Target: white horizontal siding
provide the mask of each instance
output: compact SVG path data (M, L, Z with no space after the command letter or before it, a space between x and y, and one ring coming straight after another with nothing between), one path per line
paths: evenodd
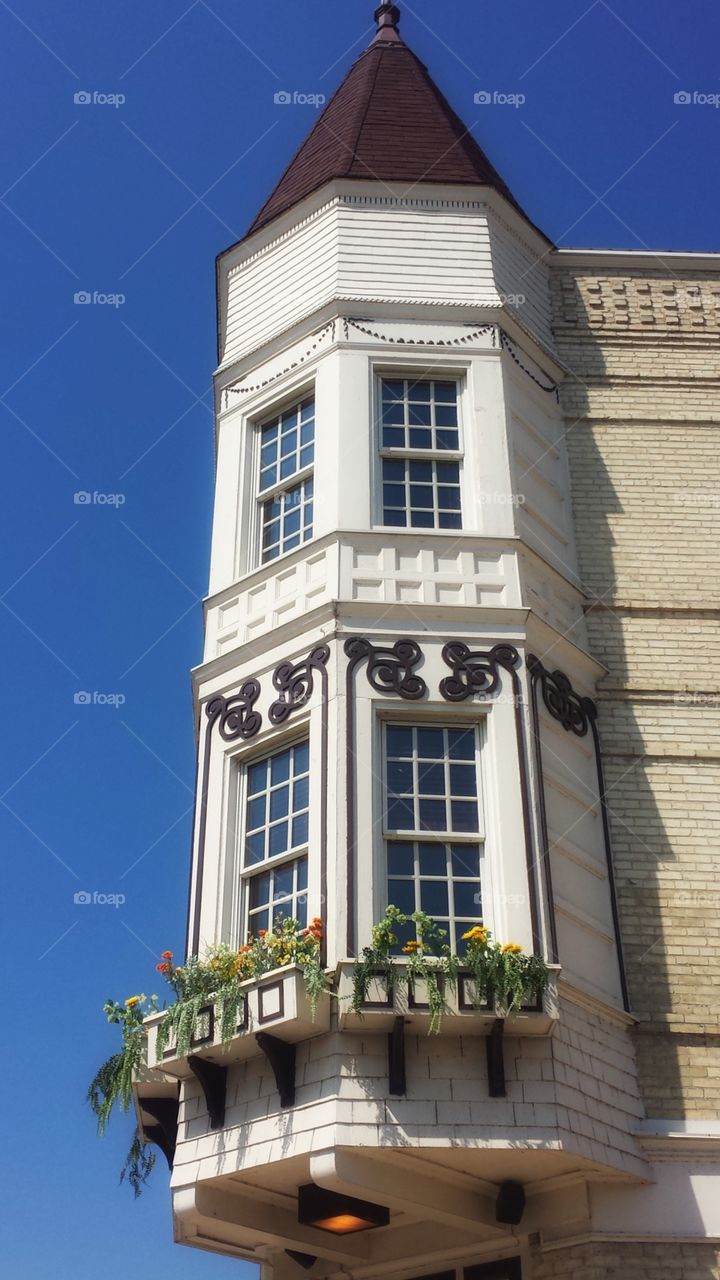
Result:
M523 302L508 309L516 311L519 321L530 331L536 334L546 346L552 349L553 344L551 326L550 285L548 258L542 256L542 250L530 248L492 211L489 215L494 275L499 292L504 295L524 296Z

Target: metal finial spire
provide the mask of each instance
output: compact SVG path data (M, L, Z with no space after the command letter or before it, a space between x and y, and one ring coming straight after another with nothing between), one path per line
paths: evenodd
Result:
M400 11L397 5L390 0L382 0L375 13L375 19L379 31L387 27L397 28L400 20Z

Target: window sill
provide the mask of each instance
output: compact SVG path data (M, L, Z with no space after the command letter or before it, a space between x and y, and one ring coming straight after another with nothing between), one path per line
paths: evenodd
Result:
M508 1036L552 1036L559 1017L557 986L559 966L551 966L549 986L537 1006L522 1007L507 1018L498 1004L476 1008L472 1002L471 985L468 974L460 974L457 991L446 992L446 1007L437 1034L457 1036L487 1036L499 1018L504 1020ZM397 985L389 993L384 976L380 971L372 983L362 1012L353 1010L352 1003L354 961L341 961L337 969L337 986L340 1030L390 1031L395 1018L402 1017L408 1031L427 1034L431 1024L431 1015L423 990L414 990L405 984ZM399 958L393 964L399 968L406 968L405 962Z

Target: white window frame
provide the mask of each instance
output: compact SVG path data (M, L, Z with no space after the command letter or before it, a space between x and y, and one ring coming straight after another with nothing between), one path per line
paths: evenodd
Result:
M394 712L384 708L377 718L376 747L380 768L375 774L374 803L378 805L377 842L375 865L378 869L375 893L375 919L380 918L388 904L388 844L393 841L416 844L431 843L445 845L460 844L479 845L480 890L482 898L482 917L478 909L478 917L490 931L494 928L492 857L493 833L493 803L489 788L488 767L488 730L487 713L459 714L455 707L451 716L445 706L427 714ZM389 830L386 825L387 807L387 727L395 725L406 728L454 729L474 732L476 740L475 765L478 788L478 833L456 833ZM458 918L449 916L451 927L456 926ZM446 941L452 942L451 933Z
M252 511L251 531L252 547L251 564L257 569L268 569L290 555L297 553L310 544L315 537L317 493L313 490L313 521L309 537L302 539L296 547L280 550L276 556L268 560L263 559L263 508L265 503L315 477L315 468L317 452L317 403L315 380L309 384L298 387L275 402L271 401L253 415L250 421L252 440ZM314 416L313 462L264 490L260 490L262 427L268 425L269 421L294 407L298 407L310 398L314 403Z
M378 365L373 371L374 456L375 494L374 510L376 528L396 534L458 536L467 531L467 499L465 478L467 461L464 427L468 369L434 367L422 367L415 370L404 364L396 368ZM387 380L428 381L455 382L457 390L458 432L458 450L423 449L399 447L384 448L382 437L382 382ZM383 477L383 463L385 459L395 461L457 462L459 466L460 516L460 528L419 527L408 524L401 526L384 524Z

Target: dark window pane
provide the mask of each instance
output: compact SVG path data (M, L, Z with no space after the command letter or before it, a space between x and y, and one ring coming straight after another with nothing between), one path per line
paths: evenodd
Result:
M413 830L415 827L414 810L412 801L389 797L387 808L387 825L389 830Z
M250 881L250 905L251 909L267 904L270 899L270 884L271 878L269 873L263 873L263 874L252 877Z
M457 384L453 382L436 382L434 384L434 394L437 402L446 403L455 403L457 396Z
M266 804L266 796L263 794L249 801L247 808L247 819L246 828L250 831L262 826L265 822Z
M382 379L382 389L383 399L402 399L404 395L404 382L401 380L390 380Z
M445 877L447 873L447 860L446 847L440 844L419 842L419 860L420 874L424 876L434 876Z
M297 921L301 928L305 928L307 926L308 914L308 909L307 894L302 894L297 901L297 908L295 913Z
M449 912L448 903L448 886L446 881L423 880L420 884L421 896L421 910L432 916L447 916Z
M417 428L411 428L409 432L409 443L411 448L416 449L431 449L433 446L431 431Z
M451 805L452 815L452 830L459 832L474 832L478 830L478 811L476 803L468 801L452 801Z
M288 896L292 893L294 880L294 864L289 864L275 871L274 877L273 896L274 900Z
M390 878L388 882L388 893L389 903L396 906L401 912L410 914L416 910L414 883L410 881Z
M250 932L256 937L261 930L267 932L269 923L269 913L266 909L251 916L249 922Z
M461 504L461 498L459 488L444 486L438 486L438 507L442 509L451 511L460 510Z
M402 954L403 948L408 942L416 939L416 929L414 923L410 922L406 925L402 925L396 926L394 932L398 940L396 945L392 948L391 953L398 955Z
M383 462L383 475L384 481L388 482L392 481L397 482L403 482L405 473L405 462L385 459Z
M307 776L296 779L294 784L293 793L293 810L296 811L307 807L309 798L309 778Z
M431 486L412 484L410 488L410 503L412 508L433 508L433 491Z
M438 449L454 450L458 450L459 444L458 432L446 429L441 429L436 432L436 444Z
M302 421L304 422L314 417L314 411L315 407L313 398L302 403L300 416Z
M286 781L289 777L290 763L290 752L284 752L271 758L271 782L275 784Z
M386 509L383 516L383 523L388 526L395 527L405 527L407 523L407 517L405 511L392 510Z
M405 504L405 486L401 484L391 483L385 483L383 487L383 500L385 505L389 507L394 506L404 508Z
M451 856L453 876L479 878L479 849L477 845L470 845L454 844L451 848Z
M467 917L480 919L481 901L480 886L479 882L473 883L455 882L453 888L455 913L456 917Z
M296 509L288 512L286 517L285 526L285 535L287 539L300 531L300 510Z
M397 425L403 425L405 420L404 413L404 406L403 402L387 402L383 404L382 417L382 422L384 426Z
M297 885L298 891L303 890L307 888L307 858L301 858L296 862L297 870Z
M420 764L419 769L419 792L423 794L439 796L445 795L446 789L444 768L442 764Z
M411 526L417 528L434 528L434 515L432 511L424 510L413 510L411 513Z
M449 753L451 760L475 760L475 734L473 730L452 730L448 731Z
M388 449L391 448L402 448L405 443L405 430L397 427L385 427L383 431L383 447Z
M429 401L431 398L431 383L422 381L409 384L408 393L408 399L411 401Z
M309 744L306 742L295 747L293 751L293 773L296 775L307 772L309 765Z
M252 765L248 769L248 791L251 796L264 789L266 785L267 773L267 760L262 761Z
M271 857L286 852L288 848L288 822L283 822L271 828L269 834L269 856Z
M477 791L475 765L452 764L450 769L451 789L451 794L455 796L475 796Z
M412 741L412 729L400 726L388 725L386 732L387 753L389 757L412 757L413 752Z
M437 479L439 484L459 484L459 462L437 462Z
M431 414L431 405L429 404L411 404L409 410L409 422L411 426L430 426L432 421Z
M416 460L409 463L409 472L411 481L418 483L431 483L433 479L433 462ZM445 466L449 464L437 464Z
M408 762L389 761L387 768L387 782L388 790L395 795L412 793L413 787L413 775L412 764Z
M440 511L438 521L438 527L442 529L460 529L462 525L460 512L454 513Z
M427 831L441 831L446 829L446 808L444 800L435 800L421 799L419 803L420 830Z
M396 842L389 842L387 846L388 871L390 875L403 876L412 876L414 872L414 858L413 847L412 843Z
M270 798L270 820L273 821L287 816L289 809L289 786L284 786L272 792Z
M457 411L455 405L450 405L446 406L437 404L436 407L436 414L435 419L437 427L455 427L457 424Z
M423 758L429 758L433 760L442 760L444 755L444 735L442 729L428 728L418 728L417 737L418 755Z
M265 832L261 831L253 835L248 836L245 842L245 866L254 865L264 860L265 854Z
M305 813L293 819L292 828L292 844L294 848L307 843L308 839L308 815Z

